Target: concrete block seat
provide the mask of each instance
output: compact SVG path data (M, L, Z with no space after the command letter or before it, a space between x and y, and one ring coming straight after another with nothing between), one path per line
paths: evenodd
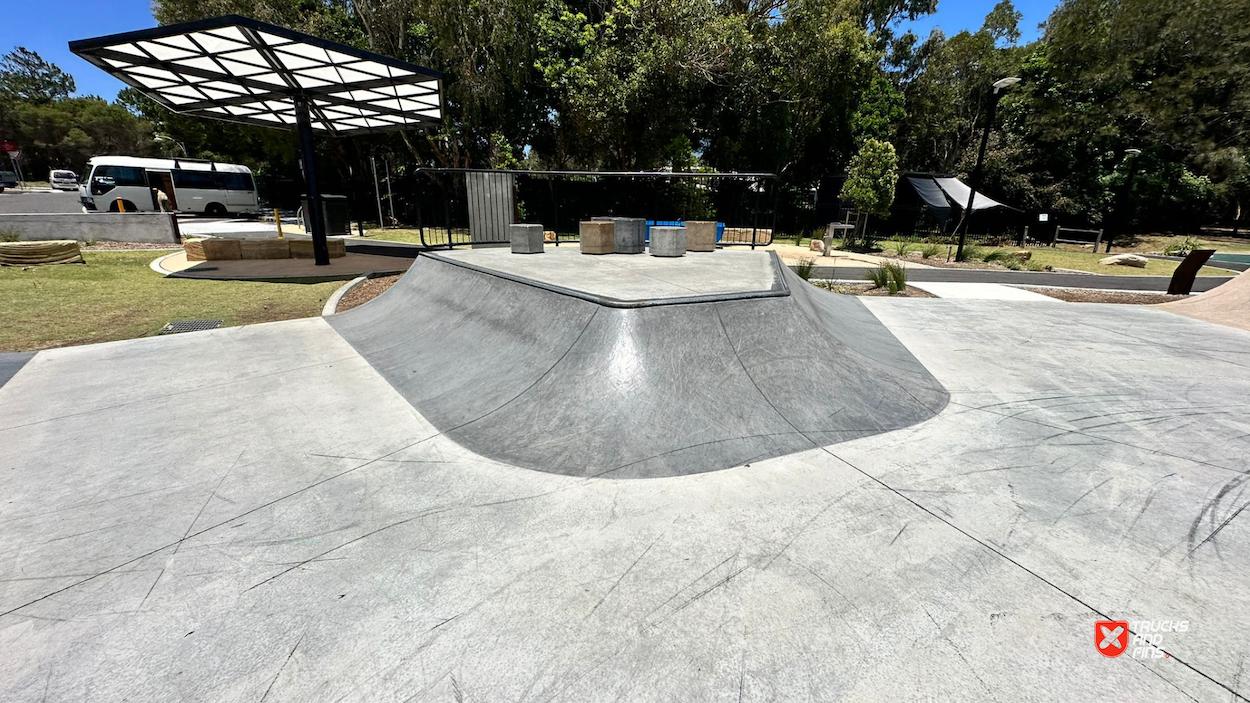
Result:
M542 253L544 249L544 232L542 224L511 224L509 228L511 252L515 254L525 254Z
M650 252L652 256L663 257L679 257L684 256L687 250L687 232L685 227L663 227L658 226L650 228Z
M710 252L715 251L716 243L717 221L686 221L685 225L687 241L687 251L696 252Z
M608 217L595 217L591 221L609 221L613 223L614 233L614 253L623 254L643 254L646 250L646 220L642 218Z
M202 239L185 240L183 247L188 261L214 261L301 258L314 258L313 243L311 239L245 239L208 238ZM346 255L345 242L340 239L328 239L327 246L330 258L340 258Z
M615 252L615 245L614 222L602 220L582 221L579 226L580 248L582 254L610 254Z

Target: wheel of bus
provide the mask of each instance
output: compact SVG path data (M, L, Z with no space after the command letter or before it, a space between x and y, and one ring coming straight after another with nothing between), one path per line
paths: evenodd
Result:
M215 217L224 217L227 213L225 206L219 203L211 203L206 206L204 213L207 215Z
M130 200L121 200L122 204L124 207L126 212L130 213L138 211L137 207ZM110 202L108 212L119 212L118 201L115 199Z

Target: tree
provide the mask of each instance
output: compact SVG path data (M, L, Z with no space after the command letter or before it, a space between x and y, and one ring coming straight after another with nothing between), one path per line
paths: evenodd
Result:
M848 171L848 175L840 194L841 199L851 201L860 212L884 218L889 216L889 210L892 203L897 179L898 160L892 144L871 138L866 140L852 159ZM865 249L869 245L866 219L863 233Z
M38 103L44 103L66 98L76 90L74 79L52 63L46 61L35 52L20 46L0 58L0 92L9 98Z

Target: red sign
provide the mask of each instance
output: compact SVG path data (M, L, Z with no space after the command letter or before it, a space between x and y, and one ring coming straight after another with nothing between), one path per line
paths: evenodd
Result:
M1095 642L1099 653L1106 657L1112 658L1117 657L1124 653L1129 643L1129 625L1127 621L1096 621L1095 626Z
M20 152L18 145L14 142L9 140L0 141L0 150L1 150L7 153Z

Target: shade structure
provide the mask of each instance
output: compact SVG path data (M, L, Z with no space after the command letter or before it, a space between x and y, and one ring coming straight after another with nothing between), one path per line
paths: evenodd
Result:
M954 203L962 211L967 205L971 191L970 187L955 177L937 177L933 179L941 189ZM972 211L976 211L994 208L1004 208L1012 210L1017 210L978 192L973 200Z
M173 111L207 118L299 131L309 206L308 218L318 264L329 264L313 156L313 133L344 135L439 126L442 119L442 84L440 72L241 16L228 16L70 42L70 50Z
M937 185L932 177L924 176L925 177L907 176L907 181L938 220L943 223L949 218L951 209L943 190Z
M441 121L441 73L426 68L240 16L229 16L71 42L70 50L175 112L256 125L296 129L296 96L308 97L311 126L316 130L334 134L351 134L439 125Z

